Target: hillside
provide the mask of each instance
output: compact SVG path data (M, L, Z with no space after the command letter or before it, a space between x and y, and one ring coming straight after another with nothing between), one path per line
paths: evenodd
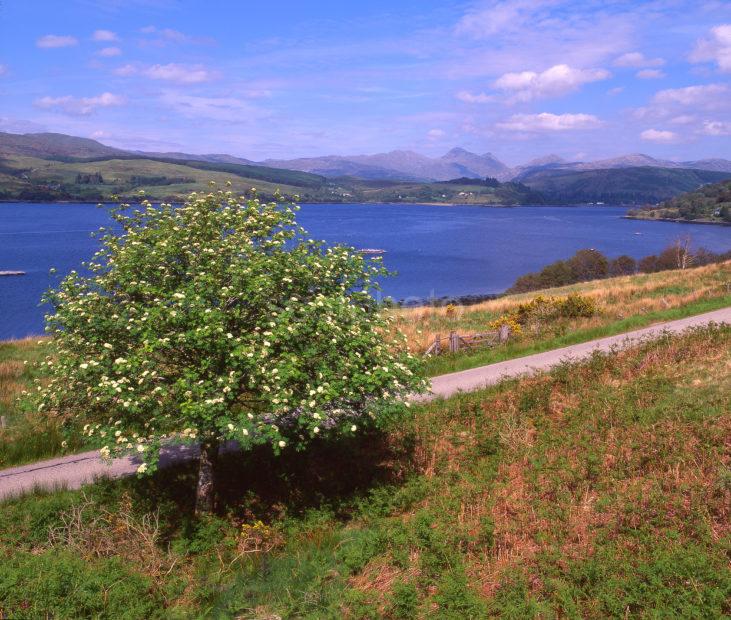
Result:
M273 457L270 451L222 456L224 505L220 516L197 519L192 512L196 464L163 471L150 478L95 483L80 491L39 492L4 504L0 513L0 610L9 617L45 617L438 618L625 617L719 618L727 615L731 588L727 552L731 479L727 441L731 426L728 375L731 329L721 327L650 342L615 355L601 354L582 364L568 362L552 372L418 407L413 417L379 432L335 444L322 442L310 451Z
M136 196L141 192L154 199L177 199L192 191L206 190L210 180L222 186L229 182L233 190L240 193L246 192L255 186L264 197L272 196L276 189L287 195L317 193L325 182L324 178L304 173L253 166L210 162L145 159L128 156L105 159L96 158L72 161L60 161L24 156L0 156L0 200L34 200L49 201L58 200L111 201L116 196L122 198Z
M328 180L321 176L303 172L249 165L193 160L132 157L94 158L61 161L22 156L0 156L0 200L52 201L57 200L110 201L115 197L138 197L140 192L153 199L180 199L191 191L206 191L210 180L222 186L229 181L234 192L245 193L255 186L262 197L269 198L278 189L287 196L299 195L301 202L405 202L495 204L541 204L541 196L523 185L512 183L485 185L481 180L462 178L459 183L406 183L399 181L365 181L350 177Z
M45 159L76 157L110 157L127 153L125 151L104 145L94 140L56 133L16 134L0 132L0 155L14 155L35 157Z
M220 154L196 155L179 152L167 153L148 153L120 151L91 140L58 134L0 134L0 200L59 201L107 201L137 197L142 192L152 199L179 200L191 191L204 191L210 180L222 185L229 181L234 191L242 193L256 187L262 197L269 199L277 189L287 196L298 196L302 202L446 202L489 204L509 204L542 203L541 196L522 185L493 183L488 188L466 164L480 171L505 170L505 166L489 155L477 156L461 149L454 149L436 164L430 159L413 153L397 152L381 156L365 156L352 161L340 159L320 158L315 166L300 166L300 168L319 170L321 174L257 164L248 160ZM459 184L423 183L414 179L432 175L451 179L461 177ZM398 171L384 166L395 166Z
M566 162L555 154L536 159L523 166L510 169L489 152L479 155L457 147L440 157L429 157L410 151L394 151L374 155L332 156L286 160L267 160L261 163L225 154L203 154L126 151L110 147L93 140L55 133L13 134L0 132L0 200L56 200L111 201L114 197L129 198L143 192L152 199L178 200L190 191L205 190L209 179L218 183L230 182L237 193L255 188L267 199L278 189L288 196L298 195L303 202L397 202L458 203L496 205L580 203L593 202L634 204L655 203L730 177L731 164L725 160L704 160L680 164L639 154L592 162ZM484 179L497 179L502 183L486 185Z
M731 172L725 172L685 169L660 168L643 166L632 168L621 168L577 171L558 168L544 168L522 173L515 179L534 190L543 194L547 202L561 204L596 202L630 204L639 204L664 201L680 193L694 190L706 183L717 182L731 177Z
M722 223L731 223L731 180L705 185L694 191L682 194L660 204L628 212L628 216L640 219L668 219L686 221Z

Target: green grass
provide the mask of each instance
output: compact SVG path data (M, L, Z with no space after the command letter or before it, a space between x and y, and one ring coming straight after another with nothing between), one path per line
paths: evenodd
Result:
M615 355L598 354L583 364L565 364L550 373L419 407L412 418L387 432L276 459L266 452L227 458L223 482L223 506L220 516L197 521L192 515L194 466L160 472L156 478L98 483L80 492L38 493L3 505L0 521L0 618L31 609L31 617L174 618L487 618L724 617L731 613L731 576L729 572L731 473L727 442L731 427L731 328L723 327L663 338ZM258 518L266 523L242 534L241 523L253 525Z
M645 314L632 316L603 325L586 329L581 329L560 335L549 334L542 339L525 342L519 339L499 347L481 349L471 353L448 354L428 358L425 363L425 370L429 376L436 376L486 365L585 342L598 338L615 335L648 326L654 323L679 319L719 309L731 305L731 294L720 297L700 300L681 307L651 311Z

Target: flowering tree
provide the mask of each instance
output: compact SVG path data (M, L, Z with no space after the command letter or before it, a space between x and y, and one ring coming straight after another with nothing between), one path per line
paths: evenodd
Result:
M387 274L381 265L344 246L329 247L308 238L295 221L296 206L242 199L225 190L204 195L192 193L183 206L142 204L136 209L124 204L112 212L119 228L102 230L101 248L88 265L89 275L71 272L47 298L55 308L47 320L55 349L46 361L52 379L39 389L41 406L59 415L70 431L75 429L96 441L105 457L130 452L143 457L138 473L155 471L161 446L170 442L199 444L201 453L197 492L197 512L213 509L217 457L221 441L236 440L244 449L267 443L276 452L302 448L315 437L350 435L379 422L383 414L399 408L405 394L425 388L402 342L386 339L386 321L370 292L378 286L373 278Z

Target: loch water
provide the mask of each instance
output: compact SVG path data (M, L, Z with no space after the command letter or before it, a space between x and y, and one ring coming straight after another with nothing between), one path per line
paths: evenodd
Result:
M731 250L731 227L623 219L627 208L615 206L526 206L501 208L466 205L455 206L395 204L304 204L297 217L312 237L335 243L384 250L383 264L398 275L383 281L383 293L401 301L435 297L499 293L511 285L517 277L558 259L567 258L580 248L596 248L611 257L626 254L638 258L658 252L678 238L690 236L693 245L717 252ZM39 305L42 293L62 276L92 256L99 242L90 233L110 223L108 210L89 204L0 203L0 270L24 271L27 275L0 277L0 340L43 333L44 308ZM59 275L48 273L54 267Z

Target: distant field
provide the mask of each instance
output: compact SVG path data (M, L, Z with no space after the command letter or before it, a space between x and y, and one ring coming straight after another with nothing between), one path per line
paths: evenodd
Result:
M728 569L731 507L731 328L724 327L664 338L615 355L597 354L586 363L564 365L547 374L415 408L414 417L385 432L276 458L266 451L224 458L223 509L221 516L196 520L193 514L195 464L159 473L151 479L96 483L79 492L40 493L2 504L0 517L0 615L6 617L205 618L406 618L723 618L731 614L731 574Z

